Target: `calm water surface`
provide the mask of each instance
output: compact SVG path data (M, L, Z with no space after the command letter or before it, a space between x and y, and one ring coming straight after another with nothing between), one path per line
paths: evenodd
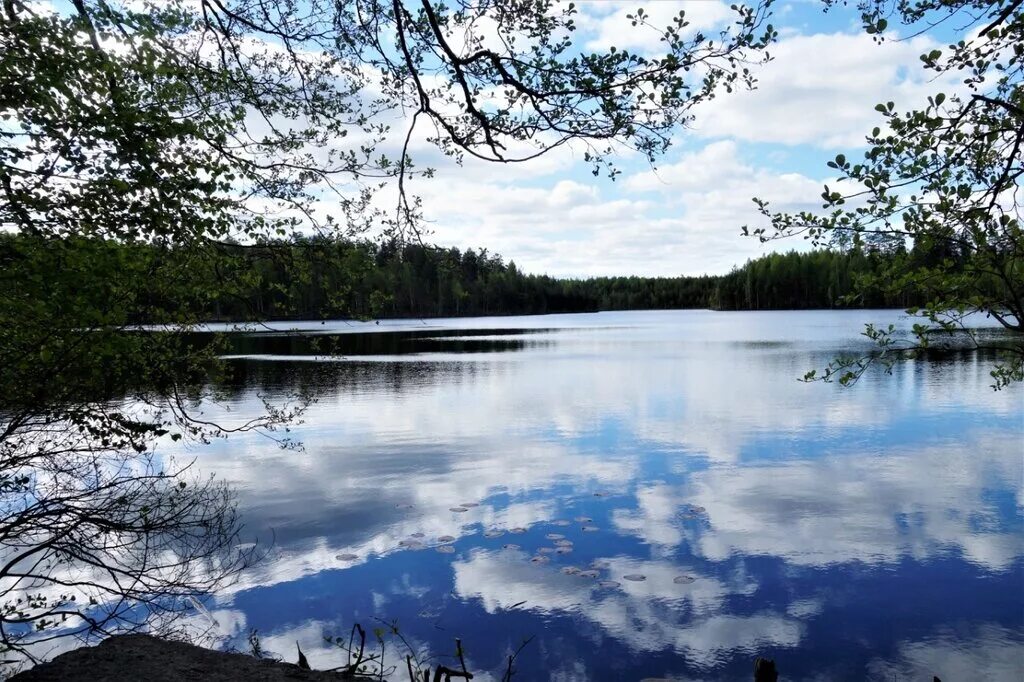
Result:
M244 649L246 633L257 628L266 647L294 661L297 640L315 668L336 667L344 655L324 644L323 635L346 634L354 622L396 621L414 646L445 656L461 636L477 679L500 679L507 654L533 635L518 664L520 680L748 679L754 656L775 657L785 679L1021 679L1024 669L1024 392L990 390L989 361L972 355L899 365L891 376L871 375L850 390L795 380L840 352L867 347L858 335L865 321L909 323L893 311L728 313L681 311L298 326L301 333L257 333L238 339L238 375L224 419L256 416L261 399L312 389L320 398L293 433L306 447L293 452L257 436L230 439L196 451L202 468L235 484L250 537L274 544L270 556L208 606L232 645ZM341 333L342 357L318 356L310 338Z

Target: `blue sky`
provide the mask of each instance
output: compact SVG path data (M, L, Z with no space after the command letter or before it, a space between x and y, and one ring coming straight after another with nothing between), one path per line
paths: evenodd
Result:
M615 182L593 177L580 155L567 150L516 169L474 162L462 167L441 163L436 179L419 181L413 189L422 196L434 243L464 247L485 247L515 261L523 270L560 276L615 275L667 275L721 273L770 249L805 248L801 240L778 242L766 247L739 234L742 225L759 223L751 197L759 196L784 209L816 209L823 184L831 179L825 163L841 152L853 157L863 151L863 137L880 121L873 105L890 100L906 106L924 102L928 95L954 89L954 81L938 81L922 68L918 55L946 44L951 36L922 35L900 41L898 29L881 46L863 32L856 10L839 7L824 13L820 1L779 3L772 21L781 34L770 63L757 68L758 90L721 96L697 110L695 124L677 134L673 148L653 169L642 158L626 156L617 159L623 174ZM595 46L611 41L636 51L657 50L657 42L639 40L623 14L641 7L656 20L685 10L696 28L711 30L729 16L728 3L711 0L614 1L581 2L579 41Z

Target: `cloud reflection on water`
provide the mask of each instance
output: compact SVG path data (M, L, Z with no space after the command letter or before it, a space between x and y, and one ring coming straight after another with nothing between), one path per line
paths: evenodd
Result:
M794 378L854 343L857 326L853 315L742 316L739 328L694 313L617 316L618 326L536 334L538 343L510 344L511 352L465 363L457 352L431 362L409 357L401 366L379 361L319 366L315 375L282 363L247 362L249 383L236 392L231 411L240 416L254 409L255 391L283 391L301 375L327 390L296 433L306 444L306 452L285 452L253 439L233 439L202 455L202 466L236 483L250 529L276 529L277 551L222 600L248 591L371 566L381 581L419 571L424 562L450 561L450 582L471 630L474 604L497 619L515 604L539 625L569 619L581 629L575 635L558 628L551 637L593 637L641 659L657 651L681 654L687 670L713 671L761 651L814 646L819 629L844 613L833 589L818 583L856 571L905 571L898 566L926 567L940 560L967 561L975 575L1021 576L1022 412L1019 392L992 393L983 363L973 359L899 366L893 377L869 378L853 390L797 383ZM593 516L600 532L568 534L577 544L573 553L540 566L529 563L552 519ZM943 638L905 640L906 652L878 670L917 670L923 646L941 649ZM603 576L623 583L617 590L560 571L562 565L609 561ZM442 535L455 536L456 551L448 560L435 557L429 545ZM484 529L531 528L526 535L485 539ZM413 533L424 533L422 554L398 548ZM293 630L304 622L298 614L282 614L276 628ZM701 505L707 512L688 519L678 516L683 504ZM376 599L385 611L416 595ZM467 500L482 503L462 515L448 509ZM688 586L672 582L682 571L698 578ZM634 583L620 577L641 572L648 580ZM357 561L338 562L338 553L356 553ZM833 621L822 636L840 638ZM509 542L523 545L523 551L500 551ZM871 644L861 644L861 658L872 656Z

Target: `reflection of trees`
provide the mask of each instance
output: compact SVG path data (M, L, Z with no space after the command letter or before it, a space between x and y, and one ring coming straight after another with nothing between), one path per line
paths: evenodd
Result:
M23 415L6 423L0 450L0 647L36 658L33 648L57 638L146 629L166 633L180 625L179 617L191 610L193 602L231 578L251 560L253 550L235 546L240 527L231 491L222 483L187 475L186 467L161 463L154 455L118 446L92 434L88 421L76 426L48 414L36 416ZM91 426L99 433L103 424L94 419Z

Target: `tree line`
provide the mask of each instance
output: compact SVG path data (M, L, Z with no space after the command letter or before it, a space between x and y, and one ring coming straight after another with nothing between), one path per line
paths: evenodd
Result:
M868 284L900 259L923 260L917 249L890 253L861 248L767 254L719 276L559 278L527 273L486 248L464 250L415 243L317 238L296 238L249 245L227 244L208 250L201 259L190 253L186 264L181 250L167 245L116 244L110 241L82 240L61 247L78 251L82 260L140 272L187 271L188 277L172 290L177 294L169 299L165 282L133 292L141 303L135 323L161 323L184 306L195 320L226 321L345 318L364 319L567 313L605 310L670 309L766 310L865 307L906 307L923 304L926 293L915 287L896 289ZM0 250L6 262L25 251L27 237L7 234L0 238Z
M745 263L725 275L662 277L621 276L613 277L563 278L525 273L514 263L484 248L463 250L415 243L300 239L254 247L238 247L234 264L246 271L251 286L245 294L215 299L204 315L212 320L353 318L362 319L538 314L648 309L686 309L751 310L907 307L924 304L926 293L918 287L895 289L870 284L898 260L934 258L913 249L887 252L862 248L769 254Z

